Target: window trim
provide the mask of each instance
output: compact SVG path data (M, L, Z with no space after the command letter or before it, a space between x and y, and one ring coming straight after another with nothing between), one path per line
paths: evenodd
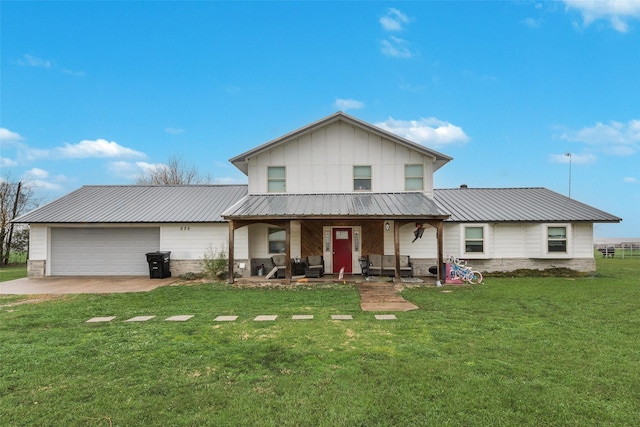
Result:
M271 255L277 255L284 254L286 251L286 231L284 228L276 227L267 227L267 233L266 237L267 243L267 252ZM273 242L281 242L283 247L285 247L285 250L281 252L272 252L271 249L271 245L272 239L271 241L270 237L273 232L281 232L285 233L285 240L273 240Z
M353 192L371 192L373 188L372 182L373 182L372 176L373 174L373 167L370 165L353 165L352 172ZM365 168L369 168L369 178L363 178L356 177L356 168ZM356 189L356 179L361 180L366 180L368 179L369 183L369 189Z
M408 163L404 165L404 187L405 191L424 191L424 176L425 174L424 169L424 164L420 163ZM421 170L421 176L407 176L407 167L411 166L419 166ZM410 179L416 180L416 179L420 178L421 184L419 189L415 189L409 190L407 184L407 180Z
M545 228L545 253L549 256L569 256L569 242L570 228L568 224L547 224ZM550 233L551 228L564 228L564 238L551 238ZM560 242L564 241L564 251L554 251L550 250L549 242Z
M267 193L285 193L287 190L287 175L286 166L277 166L267 166L266 177L266 187ZM270 178L269 173L271 169L282 169L284 173L284 178ZM278 190L278 191L270 189L270 183L282 183L284 188L283 190Z
M486 255L487 250L486 241L486 225L464 225L463 228L462 238L463 242L463 252L465 256L470 255L482 256ZM479 239L475 238L467 238L466 233L467 229L478 229L482 230L482 238ZM482 251L467 251L467 242L482 242Z

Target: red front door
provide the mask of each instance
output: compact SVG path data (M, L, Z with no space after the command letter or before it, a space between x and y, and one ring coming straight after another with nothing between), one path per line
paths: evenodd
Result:
M352 228L333 228L333 272L338 273L344 266L344 273L348 274L352 273Z

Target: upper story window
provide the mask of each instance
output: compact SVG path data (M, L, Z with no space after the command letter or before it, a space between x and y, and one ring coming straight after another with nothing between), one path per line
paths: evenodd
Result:
M267 170L267 192L286 192L286 171L284 166L270 166Z
M422 164L406 164L405 167L405 191L420 191L424 189L424 169Z
M548 252L560 252L567 253L567 227L563 226L557 226L552 227L547 227L547 240Z
M268 249L270 254L276 254L285 253L286 247L286 231L281 228L268 228Z
M465 227L465 253L484 253L484 227Z
M353 170L354 184L354 191L371 191L371 166L354 166Z

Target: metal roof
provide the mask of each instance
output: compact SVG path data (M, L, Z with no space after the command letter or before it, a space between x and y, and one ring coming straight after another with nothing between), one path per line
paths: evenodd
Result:
M230 219L239 219L264 217L290 218L355 217L383 217L387 218L398 217L436 217L445 218L449 215L437 206L433 199L420 192L405 193L347 193L325 194L286 194L248 195L223 213L223 217Z
M342 112L340 111L333 114L261 145L228 160L244 173L248 174L248 162L249 158L293 139L299 138L303 135L335 122L342 121L351 125L365 130L429 156L435 158L434 170L437 170L453 159L451 157L404 138Z
M342 216L354 218L375 217L408 217L423 218L434 217L445 218L450 215L449 222L620 222L620 218L547 189L543 188L477 188L435 189L433 199L420 192L382 193L292 194L247 195L247 185L199 185L195 186L85 186L16 219L17 223L121 223L224 222L225 218L236 219L263 217L291 218L296 217L317 218Z
M581 222L621 222L620 218L545 188L459 188L455 189L438 189L433 192L436 201L442 210L451 214L448 222Z
M194 186L85 186L28 213L18 218L13 222L26 223L152 223L175 222L224 222L221 213L247 194L247 185L198 185Z

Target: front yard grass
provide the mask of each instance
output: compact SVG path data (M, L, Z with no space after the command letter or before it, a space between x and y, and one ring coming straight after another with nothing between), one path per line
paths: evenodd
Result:
M0 295L0 425L130 426L135 425L372 426L407 425L533 425L605 426L640 425L640 359L639 260L599 259L597 277L563 278L491 278L474 287L423 287L404 290L403 296L421 309L397 314L398 321L379 321L360 311L358 290L348 285L300 288L294 290L240 289L221 284L159 288L149 293L66 296L34 304L16 304L21 298ZM188 322L164 322L165 317L180 314L194 314ZM94 316L117 316L113 322L90 324L84 322ZM126 319L141 315L158 316L145 323L124 323ZM216 323L212 320L219 315L239 315L237 322ZM253 322L258 314L278 314L276 322ZM352 314L354 321L331 321L330 314ZM293 314L314 314L314 320L292 321Z

